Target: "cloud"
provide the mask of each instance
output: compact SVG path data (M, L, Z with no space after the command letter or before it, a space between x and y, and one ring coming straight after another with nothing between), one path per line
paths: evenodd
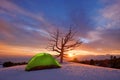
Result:
M120 35L119 37L120 33L120 8L119 10L120 5L120 1L118 0L118 1L116 0L115 2L110 5L105 5L105 7L99 10L98 9L98 14L100 15L95 16L94 20L95 19L96 26L95 24L96 28L88 33L88 36L91 41L92 41L91 44L91 45L100 47L101 48L109 48L116 49L120 49L119 40L120 42Z
M34 19L34 18L40 21L44 22L44 18L43 17L39 15L40 16L37 16L33 14L28 11L27 11L22 8L11 2L9 1L11 0L2 0L0 4L0 11L4 12L4 14L8 14L13 16L17 16L17 14L21 14L24 15L29 16Z
M106 23L106 25L104 26L106 29L113 28L120 28L120 8L119 10L120 5L120 1L117 1L117 2L113 4L106 7L99 12L103 15L100 17L102 17L107 20Z
M46 43L47 45L47 40L46 38L48 35L46 31L41 29L37 29L33 27L32 28L34 29L28 29L28 27L22 25L22 28L21 25L17 26L19 25L15 25L11 23L5 22L7 21L0 20L0 27L1 25L0 30L0 42L6 43L10 45L14 45L25 46L29 46L34 47L32 46L37 47L43 47L44 45L44 48ZM31 28L30 26L29 28Z
M49 22L45 19L43 14L39 13L39 15L37 12L37 14L30 12L27 10L26 10L12 2L13 1L7 0L2 0L0 4L0 14L2 15L1 18L8 18L5 20L11 21L12 21L17 24L21 24L33 26L39 28L48 29L48 27L52 29L54 29L54 25ZM10 17L10 20L9 19ZM36 25L37 24L39 25Z
M49 35L48 31L53 32L55 28L59 28L58 27L64 32L68 29L69 25L73 24L74 28L77 29L78 33L78 38L82 39L86 43L85 45L93 47L97 49L106 48L108 48L119 49L120 45L119 47L120 36L119 38L120 32L120 11L119 9L120 5L120 1L118 0L112 1L112 2L108 0L104 0L104 2L102 2L103 6L103 7L99 9L98 8L96 13L93 13L96 15L90 16L89 15L89 11L85 11L85 9L83 8L75 9L75 12L73 6L67 2L68 6L69 5L66 9L68 9L69 6L69 11L65 10L65 15L59 16L60 17L64 17L63 24L61 24L62 22L60 21L63 21L58 19L61 19L55 16L57 21L53 20L54 19L48 16L52 14L41 14L42 12L42 10L37 13L38 14L30 12L29 9L25 9L20 5L16 4L14 1L10 0L1 0L0 5L0 41L1 43L5 43L8 45L15 46L19 46L24 47L22 46L31 47L37 47L41 48L45 46L46 46L47 42L47 39L46 39ZM91 23L91 18L93 19L93 23ZM71 6L72 8L74 10L71 10ZM28 3L29 0L26 1ZM24 2L24 1L22 2L23 4ZM46 9L48 7L47 5ZM33 6L32 10L34 8ZM65 4L64 7L66 6ZM93 24L94 22L94 26Z
M69 24L73 24L71 25L74 26L76 29L79 35L79 36L83 37L87 37L87 33L92 30L94 29L94 27L90 25L90 17L86 15L88 15L86 11L84 10L86 9L74 9L76 10L71 10L70 15L69 16L70 20Z
M0 41L6 43L10 44L11 45L29 46L39 46L39 47L48 43L44 42L46 41L46 37L48 37L48 33L47 30L55 29L54 28L54 26L49 22L41 15L37 15L30 12L13 3L9 0L2 0L0 3L0 16L1 14L0 19L1 17L0 22Z

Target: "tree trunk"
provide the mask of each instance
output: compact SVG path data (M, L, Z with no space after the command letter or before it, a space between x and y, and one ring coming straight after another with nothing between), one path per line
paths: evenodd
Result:
M60 58L60 63L63 63L63 53L62 51Z

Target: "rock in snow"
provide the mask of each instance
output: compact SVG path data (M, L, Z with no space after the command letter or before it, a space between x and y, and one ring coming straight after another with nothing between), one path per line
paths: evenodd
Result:
M20 66L11 67L7 68L1 68L0 71L0 80L120 80L120 70L118 69L106 68L94 66L87 65L75 63L66 63L62 65L62 68L56 69L50 69L44 70L32 71L28 72L24 71L26 65Z

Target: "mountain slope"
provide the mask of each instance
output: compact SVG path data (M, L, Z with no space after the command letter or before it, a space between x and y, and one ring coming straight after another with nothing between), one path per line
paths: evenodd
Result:
M75 63L66 63L61 66L63 67L59 69L55 69L41 70L28 72L24 71L25 67L25 65L23 66L18 66L6 68L1 68L0 71L0 80L120 80L120 70L116 69L106 68L93 66L81 64Z

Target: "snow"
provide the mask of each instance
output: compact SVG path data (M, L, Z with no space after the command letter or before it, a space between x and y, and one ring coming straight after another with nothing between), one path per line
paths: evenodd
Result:
M62 63L62 68L56 69L50 69L44 70L32 71L28 72L24 71L26 65L12 67L6 68L0 68L0 80L120 80L120 70L118 69L106 68L94 66L87 65L75 63L64 63L63 65Z

